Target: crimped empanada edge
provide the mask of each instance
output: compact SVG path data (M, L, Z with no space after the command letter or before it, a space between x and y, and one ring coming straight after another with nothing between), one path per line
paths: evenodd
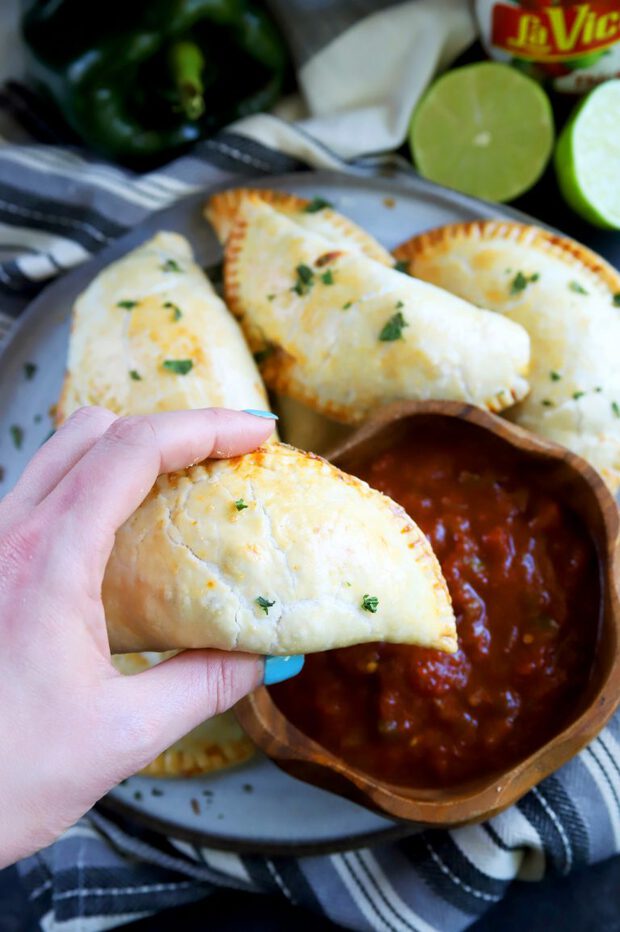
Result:
M233 188L213 194L205 203L203 207L203 216L213 227L220 241L223 245L227 238L224 231L233 228L242 201L247 197L256 197L273 207L301 211L309 204L308 200L291 194L270 189L248 188Z
M465 239L476 239L482 244L498 240L512 241L523 244L548 254L602 282L612 295L620 292L620 274L599 255L577 241L534 225L508 221L478 220L438 227L412 237L395 248L393 254L397 260L409 261L413 264L412 271L415 272L415 261L418 256L440 255L454 241Z
M194 750L185 750L172 747L163 752L148 765L140 771L140 775L152 777L181 777L185 778L214 773L249 760L255 754L255 747L246 735L235 741L228 741L221 744L209 742Z
M223 245L227 240L226 230L232 233L241 202L246 198L261 200L276 209L288 214L302 211L310 203L309 199L288 193L270 189L252 188L234 188L212 195L203 208L203 215L213 227L220 241ZM324 207L321 212L329 219L330 223L352 242L356 244L369 258L391 267L394 263L391 254L366 231L348 218L329 207Z

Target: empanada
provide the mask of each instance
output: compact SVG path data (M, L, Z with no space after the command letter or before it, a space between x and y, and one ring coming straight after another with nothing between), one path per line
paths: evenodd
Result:
M394 251L398 258L409 261L412 274L473 302L491 308L523 326L530 335L532 348L531 393L524 401L509 412L509 417L540 435L564 445L592 462L615 491L620 485L620 312L620 275L600 257L574 241L533 226L504 222L483 221L442 227L413 238Z
M202 723L161 754L141 771L142 775L154 777L189 777L211 773L248 760L255 752L254 746L239 725L233 712L229 710ZM141 672L173 655L173 651L165 653L134 653L114 655L112 661L115 667L126 676Z
M390 253L366 231L328 206L320 206L322 202L318 199L310 200L279 191L254 188L235 188L213 195L206 204L204 214L213 226L220 241L225 244L233 227L242 203L249 198L258 198L307 230L320 234L332 242L349 250L360 252L385 265L392 266L395 262ZM280 434L285 441L304 450L323 453L352 430L285 395L276 395L275 405L279 415Z
M259 199L248 197L243 201L225 252L225 289L227 304L239 319L258 360L266 384L277 392L295 398L327 416L348 423L359 422L377 406L395 400L439 398L467 401L498 412L523 397L528 391L529 338L522 327L352 251L339 248L321 236L305 230Z
M224 405L235 409L268 407L265 389L238 325L194 260L189 242L177 234L162 232L101 272L78 299L75 306L65 382L56 417L60 424L80 405L100 404L119 414L141 414L159 411Z
M401 507L359 479L347 475L318 457L276 442L239 458L210 461L182 472L160 477L142 505L118 532L103 584L103 599L112 651L154 650L205 647L273 654L305 653L376 640L424 645L452 652L456 649L455 623L447 587L428 541Z
M366 231L349 219L331 208L319 199L310 200L279 191L255 188L237 188L224 191L212 196L205 206L204 214L214 228L220 242L226 244L242 206L249 198L266 202L275 210L307 230L321 235L326 239L349 250L359 252L387 266L393 266L394 260L390 253Z

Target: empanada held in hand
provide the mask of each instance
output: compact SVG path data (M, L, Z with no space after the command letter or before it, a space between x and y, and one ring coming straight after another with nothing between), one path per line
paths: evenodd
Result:
M339 248L320 235L304 229L261 200L248 196L242 203L225 251L225 289L227 303L242 325L268 387L304 403L323 414L348 423L357 423L382 404L397 400L446 399L470 402L497 412L511 405L528 392L529 339L524 329L498 315L480 309L448 293L385 266L357 252Z
M112 651L210 647L270 654L299 654L378 640L435 647L450 652L456 649L455 623L448 591L437 561L426 538L401 507L357 478L347 475L320 458L276 442L239 458L209 461L185 471L161 477L138 510L119 531L104 578L103 599Z

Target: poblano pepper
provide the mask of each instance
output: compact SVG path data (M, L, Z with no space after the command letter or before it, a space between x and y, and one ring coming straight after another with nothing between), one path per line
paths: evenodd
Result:
M32 77L51 97L73 130L91 147L111 159L143 169L171 158L192 143L236 119L269 108L280 94L287 61L286 49L276 27L262 7L249 0L108 0L104 3L81 0L25 0L22 27Z

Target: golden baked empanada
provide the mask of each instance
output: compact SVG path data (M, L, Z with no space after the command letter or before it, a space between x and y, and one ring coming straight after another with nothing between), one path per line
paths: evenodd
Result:
M279 191L253 188L235 188L213 195L206 204L204 214L214 228L220 242L225 243L233 227L242 203L249 198L258 198L306 229L319 234L334 243L354 251L361 252L385 265L392 266L395 262L390 253L368 233L347 218L327 206L320 206L323 202L318 199L310 200ZM323 454L348 433L350 429L301 403L284 395L278 395L274 393L281 437L287 442L302 449Z
M255 188L237 188L224 191L212 196L205 206L204 214L214 228L221 243L226 243L233 228L241 207L247 199L258 199L268 204L274 209L307 230L321 235L326 239L345 248L362 253L385 265L392 266L395 262L390 253L366 231L319 199L309 200L285 192Z
M376 407L394 400L435 398L461 400L499 411L523 397L528 389L529 339L524 329L496 314L481 310L443 290L413 279L360 254L338 248L323 237L303 229L264 202L249 196L243 202L225 253L225 288L227 304L240 320L246 336L257 356L266 384L278 393L290 396L335 419L350 423L358 422Z
M239 725L233 712L229 710L202 723L161 754L141 771L142 775L156 777L189 777L211 773L248 760L255 752L254 746ZM133 653L116 655L111 659L114 665L122 674L131 675L141 672L175 654L175 651L163 653Z
M418 644L450 651L456 650L455 624L449 594L438 563L424 535L399 505L358 479L345 474L318 457L275 442L244 456L226 460L212 460L182 472L160 477L146 500L118 532L103 584L103 599L111 646L114 651L210 647L273 654L298 654L376 640Z
M483 304L522 325L530 334L532 350L529 396L509 413L509 418L549 439L562 444L589 460L599 470L614 491L620 486L620 312L620 275L601 258L576 242L533 226L504 222L484 221L446 226L413 238L395 251L398 258L409 261L412 274L475 303Z
M237 408L266 408L268 404L262 380L238 326L194 259L189 243L178 234L162 232L102 271L79 297L75 306L65 382L56 417L60 424L78 407L90 404L102 405L119 414L141 414L159 411L214 406Z

